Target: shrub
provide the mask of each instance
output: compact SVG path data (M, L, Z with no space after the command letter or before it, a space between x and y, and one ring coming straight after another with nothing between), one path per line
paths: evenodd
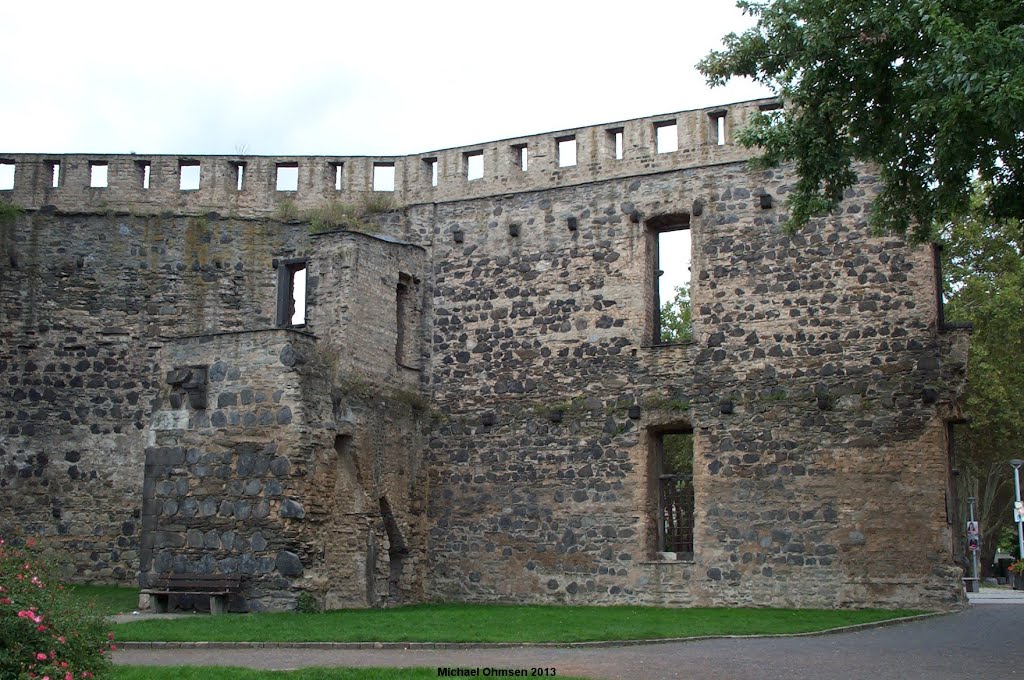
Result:
M313 594L307 591L302 591L298 597L296 610L300 613L317 613L321 611L321 608L318 600Z
M0 680L11 680L29 678L57 680L75 680L94 677L110 665L109 652L116 648L106 620L89 608L83 607L57 579L56 565L36 548L31 538L21 548L7 543L0 537Z

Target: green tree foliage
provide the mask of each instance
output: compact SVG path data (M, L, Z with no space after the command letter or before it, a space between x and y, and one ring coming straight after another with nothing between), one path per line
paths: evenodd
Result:
M970 321L974 326L969 353L966 413L971 422L956 430L956 453L962 479L977 479L977 487L961 490L961 497L970 493L976 497L982 528L983 558L993 553L1000 527L1011 520L1009 505L1013 477L1007 460L1019 456L1024 447L1024 335L1024 227L1020 221L990 219L985 215L986 191L977 191L973 215L946 228L944 236L946 316L950 321Z
M693 340L692 317L692 312L688 285L675 286L675 294L673 298L663 303L661 307L660 328L660 338L663 343L670 343L687 342Z
M693 433L680 433L678 434L666 434L662 436L663 454L663 474L692 474L693 468Z
M802 226L811 218L831 211L856 180L853 160L872 161L878 165L882 186L870 216L876 229L904 232L913 224L913 236L926 239L931 225L946 223L969 211L972 178L979 177L991 186L986 207L991 216L1024 220L1024 4L1018 0L840 0L742 0L736 4L758 22L742 35L730 34L724 38L725 50L711 53L697 65L712 86L722 85L733 77L748 77L772 88L786 103L785 110L757 114L739 137L741 144L763 148L759 163L767 167L792 160L799 177L788 200L790 229Z

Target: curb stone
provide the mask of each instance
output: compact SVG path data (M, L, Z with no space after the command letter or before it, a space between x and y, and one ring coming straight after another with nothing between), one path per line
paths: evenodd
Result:
M170 642L118 642L118 649L125 650L212 649L302 649L349 650L454 650L520 648L562 648L575 649L624 647L724 639L790 638L815 637L884 627L958 613L960 610L932 612L910 616L838 627L817 631L794 633L739 635L716 635L646 639L578 642L543 642L539 643L517 642L466 643L462 642L235 642L210 641Z

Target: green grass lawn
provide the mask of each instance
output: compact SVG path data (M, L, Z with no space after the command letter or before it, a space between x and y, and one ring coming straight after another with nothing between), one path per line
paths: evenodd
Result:
M137 608L139 588L104 585L68 585L67 587L84 606L93 607L102 614L111 615L122 613L129 613Z
M150 666L126 666L116 665L112 673L104 676L114 680L206 680L213 678L220 680L420 680L433 679L438 677L436 668L322 668L314 667L291 671L265 671L243 668L203 666L172 666L168 667ZM557 676L563 680L585 680L566 676Z
M429 604L382 610L341 610L315 614L274 613L192 617L166 620L147 620L117 625L114 630L118 641L365 642L369 641L468 642L565 642L644 639L717 635L738 635L813 632L846 625L879 621L921 613L909 610L825 610L696 608L519 606L451 604Z

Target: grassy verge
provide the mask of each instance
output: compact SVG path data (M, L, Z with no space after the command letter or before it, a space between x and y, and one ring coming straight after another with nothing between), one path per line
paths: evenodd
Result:
M267 671L242 668L204 666L127 666L117 665L108 676L112 680L207 680L212 677L221 680L421 680L434 679L438 677L436 668L327 668L313 667L291 671ZM564 680L583 680L585 679L560 676Z
M474 642L565 642L644 639L716 635L776 634L819 631L841 626L885 620L920 613L912 610L731 609L724 608L674 609L646 607L586 607L431 604L383 610L342 610L316 614L277 613L194 617L170 620L147 620L118 625L115 630L118 641L361 642L365 641Z
M67 587L84 606L94 608L99 612L106 615L111 615L130 612L137 608L139 588L104 585L68 585Z

